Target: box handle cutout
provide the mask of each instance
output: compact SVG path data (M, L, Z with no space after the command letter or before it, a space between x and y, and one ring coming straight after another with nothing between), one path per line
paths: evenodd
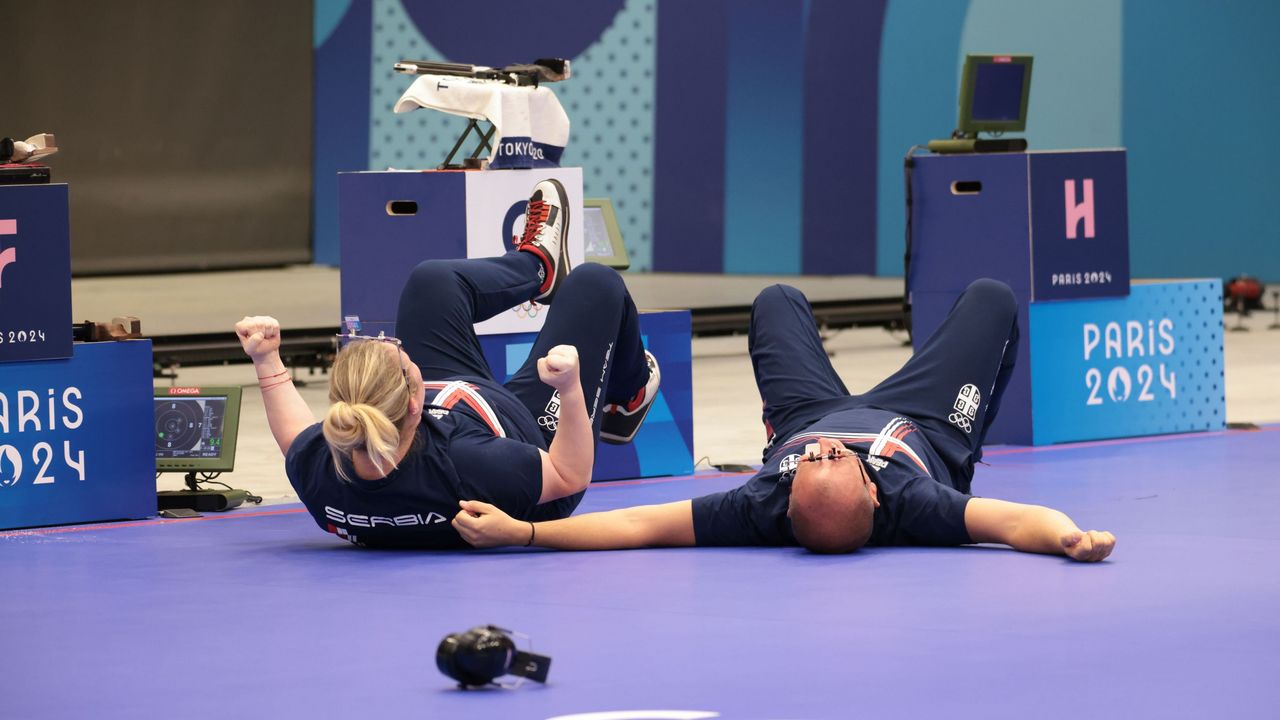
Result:
M388 215L397 216L411 216L416 215L418 208L417 202L413 201L389 201L386 206L386 211Z
M954 195L975 195L980 193L982 188L982 183L979 181L956 181L951 184L951 193Z

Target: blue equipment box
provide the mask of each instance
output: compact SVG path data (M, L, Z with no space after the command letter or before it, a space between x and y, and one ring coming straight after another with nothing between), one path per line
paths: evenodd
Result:
M989 277L1007 283L1023 302L1127 295L1130 283L1127 212L1127 175L1125 150L917 156L913 159L911 216L913 240L908 279L909 292L961 292L974 278Z
M1031 380L1033 445L1084 440L1224 429L1225 425L1225 396L1221 283L1220 279L1135 283L1128 298L1033 304L1030 309Z
M0 362L7 362L70 357L72 353L71 279L68 205L68 186L63 184L0 186Z
M148 517L156 513L152 346L150 339L74 344L72 358L5 364L0 375L0 529L6 529Z
M1221 283L1202 280L1131 284L1128 253L1126 163L1124 150L920 156L914 158L911 217L913 235L908 274L914 346L918 348L941 323L958 296L975 278L992 277L1010 285L1018 301L1021 336L1016 365L998 415L987 436L988 443L1041 444L1154 434L1219 429L1225 426L1225 395L1222 372Z

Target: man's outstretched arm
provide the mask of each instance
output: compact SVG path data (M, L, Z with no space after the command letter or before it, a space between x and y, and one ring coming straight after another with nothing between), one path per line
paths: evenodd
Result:
M1115 544L1115 537L1109 531L1082 531L1065 513L1046 507L985 498L971 498L965 506L965 526L972 540L978 543L1001 543L1025 552L1064 555L1081 562L1098 562L1110 555Z
M475 501L460 501L461 509L451 523L467 542L477 548L532 545L563 550L601 550L658 547L691 546L695 542L691 501L684 500L660 505L639 506L605 512L591 513L558 520L535 523L513 519L491 504Z

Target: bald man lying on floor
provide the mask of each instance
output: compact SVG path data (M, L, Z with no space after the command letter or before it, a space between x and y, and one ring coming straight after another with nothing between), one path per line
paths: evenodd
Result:
M576 550L676 546L801 546L818 553L847 553L864 546L909 545L950 546L977 543L1001 543L1022 551L1062 555L1084 562L1097 562L1110 555L1116 540L1110 532L1082 531L1068 516L1051 508L970 496L973 469L1013 368L1018 338L1017 305L1010 288L993 280L978 280L961 295L943 324L902 368L864 395L850 395L829 361L806 298L796 289L778 284L763 291L753 303L749 347L769 438L762 469L740 488L684 501L623 509L537 523L515 520L489 504L464 500L452 524L475 547L526 545Z

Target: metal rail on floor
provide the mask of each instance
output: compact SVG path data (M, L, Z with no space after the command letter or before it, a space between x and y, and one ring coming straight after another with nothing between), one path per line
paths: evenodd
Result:
M178 367L216 365L243 362L247 360L235 336L229 333L174 335L151 337L156 377L168 376ZM814 316L821 328L828 329L855 327L882 327L892 330L904 329L909 319L900 297L816 302L812 304ZM282 331L281 356L290 367L317 370L328 368L336 349L334 339L338 329L333 328L313 328ZM725 307L691 309L692 334L696 337L745 333L749 330L750 305Z
M170 377L178 367L221 365L249 361L232 332L211 334L152 336L154 373L155 377ZM293 368L306 368L314 371L328 368L336 351L335 335L339 329L335 328L316 328L282 331L280 353L286 365Z
M811 303L815 319L820 327L834 329L853 327L882 327L893 330L905 329L909 316L905 311L901 297L871 299L824 301ZM741 306L691 309L692 331L693 336L708 336L745 333L749 330L751 306Z

